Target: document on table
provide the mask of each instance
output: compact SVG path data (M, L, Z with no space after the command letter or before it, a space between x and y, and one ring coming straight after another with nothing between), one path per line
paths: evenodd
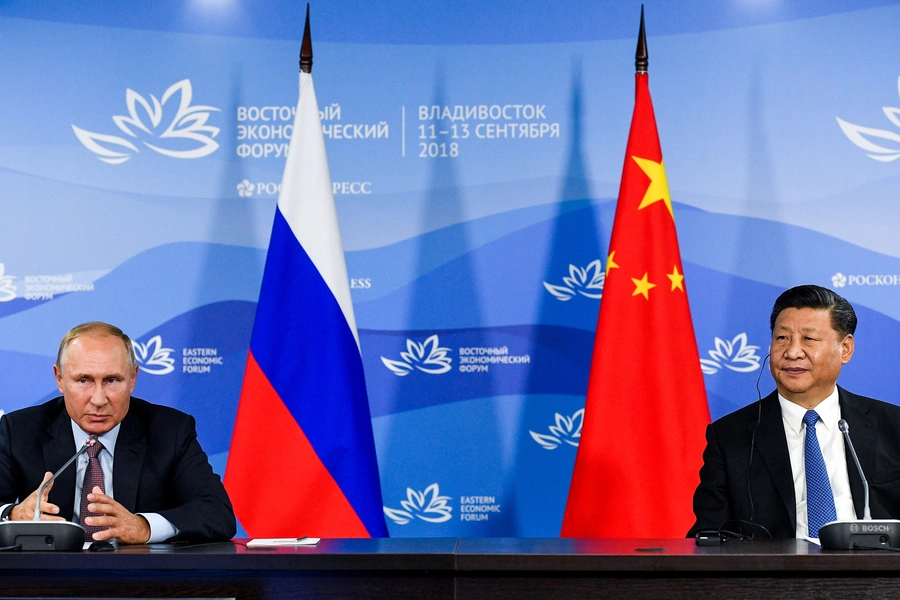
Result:
M250 540L247 544L247 548L275 547L282 546L315 546L320 540L320 538L302 537L298 538L258 538Z

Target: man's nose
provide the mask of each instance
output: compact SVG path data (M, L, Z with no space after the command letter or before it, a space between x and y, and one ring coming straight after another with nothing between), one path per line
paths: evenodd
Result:
M786 356L790 358L798 358L803 356L804 352L800 339L796 338L790 340L786 352Z
M101 406L105 405L109 401L102 386L96 386L92 395L90 399L91 403L97 406Z

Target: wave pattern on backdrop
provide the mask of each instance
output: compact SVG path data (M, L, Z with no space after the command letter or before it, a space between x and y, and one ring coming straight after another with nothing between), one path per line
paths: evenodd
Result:
M317 92L357 323L383 491L382 513L392 536L558 536L581 429L594 332L603 292L609 240L632 107L634 37L641 1L545 5L534 2L448 5L433 1L392 3L390 8L357 0L321 0L312 6L317 42ZM190 411L218 473L225 471L285 159L293 128L302 4L289 0L219 3L133 2L111 11L100 0L31 2L13 0L0 5L0 67L17 86L0 86L0 185L4 226L0 239L0 371L14 374L0 392L0 411L33 405L56 393L51 368L59 338L75 323L101 318L122 326L141 347L137 395ZM900 239L895 234L900 147L897 51L893 26L900 18L900 2L884 0L775 3L704 0L686 5L644 0L652 60L656 119L666 152L666 166L711 418L756 400L755 382L769 343L767 315L780 290L802 282L833 286L858 308L857 353L841 377L848 389L900 403L894 358L900 350Z

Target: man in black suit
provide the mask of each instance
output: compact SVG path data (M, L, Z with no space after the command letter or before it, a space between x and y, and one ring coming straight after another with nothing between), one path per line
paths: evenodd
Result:
M837 293L819 286L805 285L786 290L776 301L771 314L770 369L778 389L767 397L713 422L707 429L707 445L693 504L696 521L688 534L689 538L702 530L727 530L759 538L818 538L820 498L825 497L831 515L823 520L851 520L864 515L863 484L836 423L842 418L847 421L859 461L869 483L872 518L900 518L900 407L854 394L835 385L841 369L853 356L857 318L851 305ZM821 488L807 490L808 480L825 479L807 475L807 457L824 462L830 493L821 493ZM811 420L822 458L815 459L816 447L807 445L807 423Z
M89 540L101 541L115 538L121 543L143 543L177 539L196 541L228 540L235 534L236 526L232 506L219 477L213 471L196 438L195 420L185 413L132 397L138 369L131 341L119 328L95 321L75 327L62 339L54 371L61 396L41 405L15 411L0 418L0 505L0 519L30 520L33 516L38 488L78 450L90 435L97 435L100 445L94 458L84 454L46 489L41 501L42 519L81 521Z

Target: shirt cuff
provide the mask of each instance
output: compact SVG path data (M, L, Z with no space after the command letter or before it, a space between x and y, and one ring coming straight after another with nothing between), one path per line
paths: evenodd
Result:
M11 503L9 504L5 504L0 507L0 520L9 520L11 512L15 505Z
M176 536L178 532L177 528L166 519L157 513L136 513L146 519L150 527L151 533L147 543L158 543L167 540Z

